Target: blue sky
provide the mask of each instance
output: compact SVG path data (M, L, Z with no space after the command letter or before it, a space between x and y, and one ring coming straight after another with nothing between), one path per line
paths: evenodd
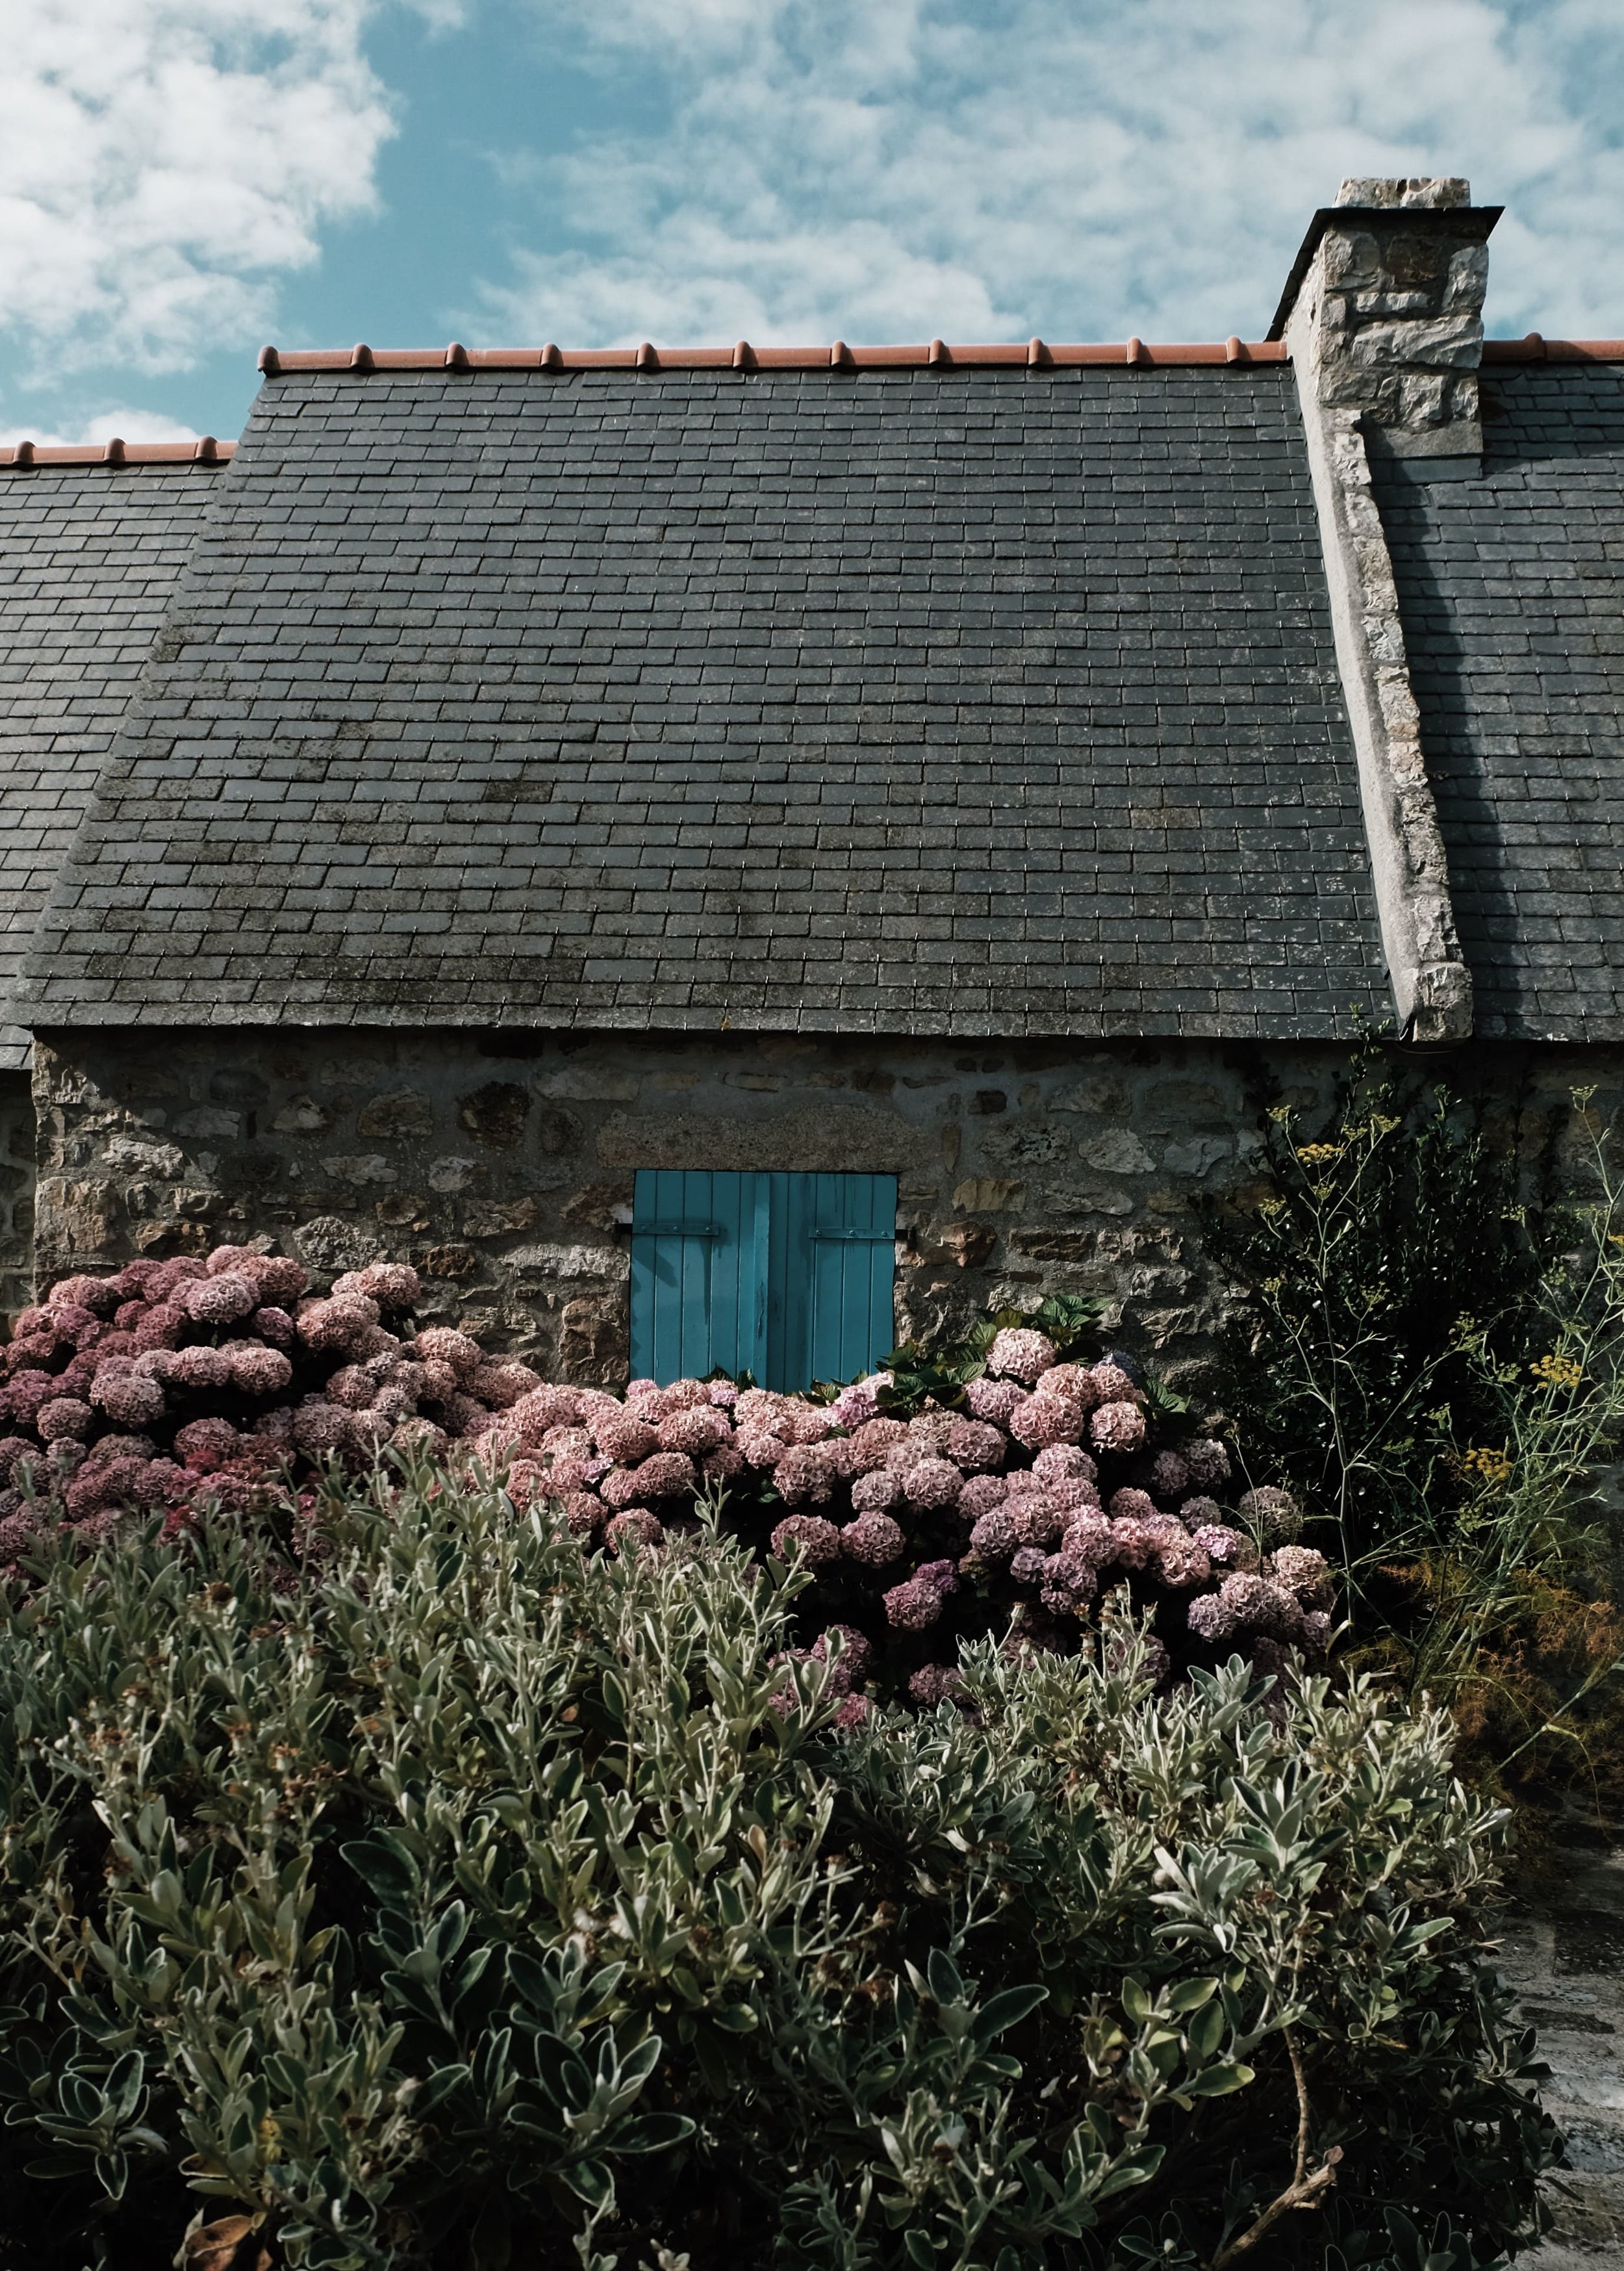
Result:
M9 70L0 86L0 435L69 437L238 431L252 395L257 345L515 344L1013 338L1183 339L1261 334L1307 218L1347 174L1457 171L1509 212L1493 243L1492 331L1624 334L1624 10L1616 0L5 0Z

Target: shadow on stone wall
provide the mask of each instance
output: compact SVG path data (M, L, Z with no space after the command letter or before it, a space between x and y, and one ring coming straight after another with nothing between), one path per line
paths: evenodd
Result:
M900 1333L965 1324L990 1301L1034 1302L1049 1292L1106 1292L1118 1300L1124 1326L1189 1386L1207 1377L1227 1300L1201 1262L1195 1202L1206 1194L1245 1192L1257 1179L1259 1083L1310 1114L1328 1102L1344 1049L1203 1043L967 1045L845 1038L206 1032L46 1036L36 1049L41 1274L263 1236L324 1272L385 1253L414 1262L430 1289L431 1310L568 1377L612 1383L625 1378L633 1177L639 1167L894 1173L899 1178L897 1318ZM1484 1076L1512 1096L1527 1067L1553 1099L1575 1078L1600 1079L1616 1103L1624 1052L1488 1052L1478 1046L1438 1063L1445 1077Z

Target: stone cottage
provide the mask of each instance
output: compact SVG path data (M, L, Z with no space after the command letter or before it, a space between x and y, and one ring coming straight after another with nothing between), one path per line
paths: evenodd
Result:
M1620 1091L1624 1066L1624 342L1485 341L1480 323L1494 209L1442 179L1350 182L1313 220L1266 340L1221 344L610 351L263 353L263 386L238 445L0 452L0 766L5 882L0 1085L9 1300L63 1269L259 1236L325 1268L385 1251L416 1262L442 1310L581 1379L711 1356L790 1377L1003 1292L1110 1288L1169 1356L1198 1355L1219 1296L1201 1275L1190 1199L1251 1174L1257 1078L1321 1096L1362 1018L1497 1081Z

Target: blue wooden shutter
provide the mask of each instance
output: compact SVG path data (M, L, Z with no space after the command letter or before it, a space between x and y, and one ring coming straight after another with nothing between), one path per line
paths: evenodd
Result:
M664 1383L722 1368L733 1374L748 1369L763 1385L788 1390L870 1370L895 1341L893 1298L897 1182L895 1176L643 1171L635 1179L631 1273L631 1360L633 1374Z
M635 1177L631 1271L631 1361L633 1374L664 1384L681 1377L701 1377L718 1366L733 1374L747 1369L761 1381L767 1369L767 1304L771 1177L732 1173L644 1171Z
M815 1380L843 1380L871 1367L895 1343L893 1301L897 1180L893 1175L783 1174L772 1176L773 1232L768 1318L767 1383L785 1389L804 1388Z

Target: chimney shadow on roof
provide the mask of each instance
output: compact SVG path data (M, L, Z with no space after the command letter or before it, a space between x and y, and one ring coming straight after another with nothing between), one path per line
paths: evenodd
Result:
M1376 494L1390 548L1427 767L1437 800L1461 944L1475 978L1479 1031L1543 1035L1617 1020L1624 982L1624 662L1611 656L1611 630L1624 599L1624 370L1551 366L1493 373L1483 480L1430 484L1377 480Z

